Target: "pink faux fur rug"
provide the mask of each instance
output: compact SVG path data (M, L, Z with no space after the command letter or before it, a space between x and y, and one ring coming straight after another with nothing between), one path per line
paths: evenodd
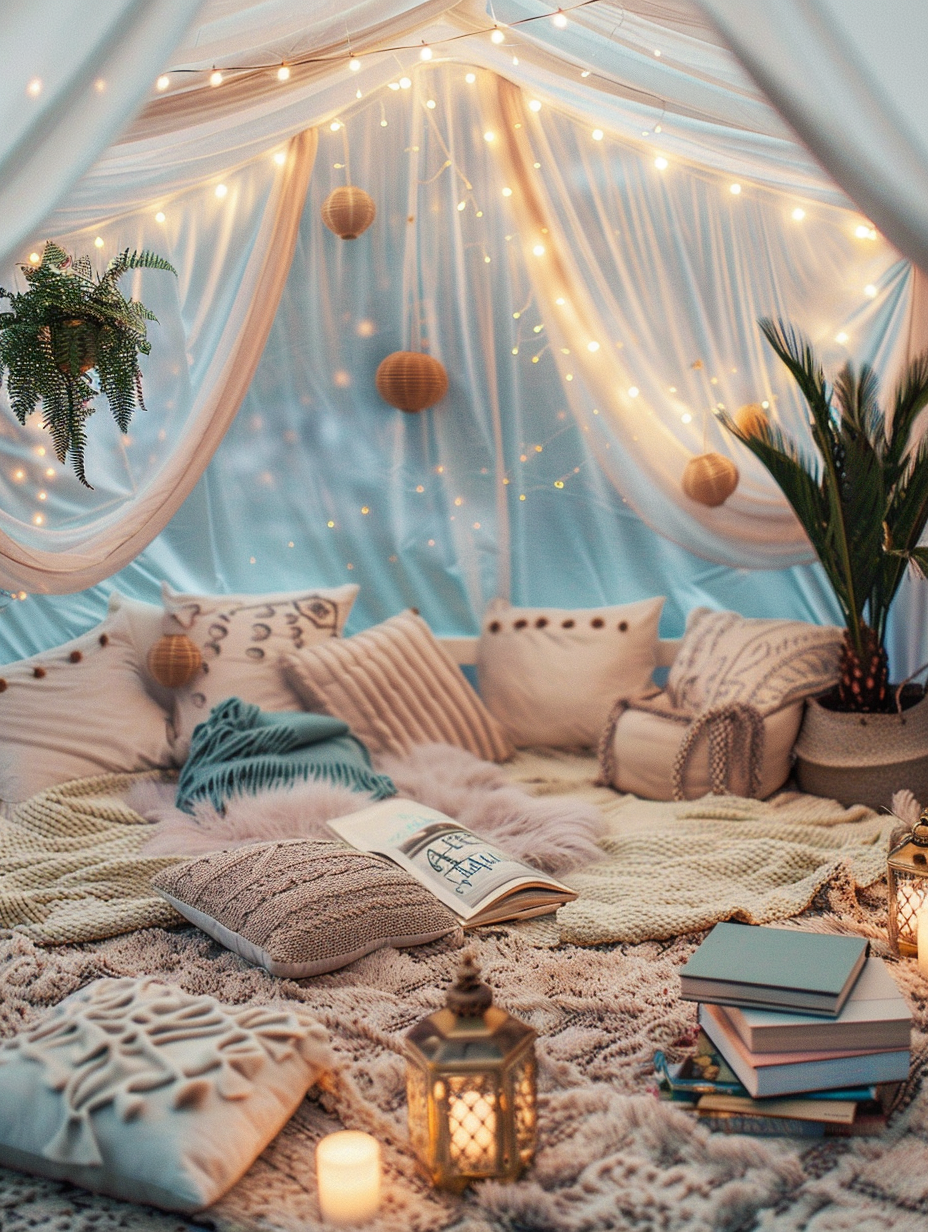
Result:
M392 778L400 794L444 812L511 855L545 871L559 875L603 856L597 842L605 828L599 809L573 797L537 798L510 784L500 768L451 745L433 744L416 747L407 758L383 757L376 768ZM198 805L193 816L174 808L174 784L145 782L135 787L127 803L157 827L141 853L146 856L193 856L262 841L292 838L334 838L325 821L365 808L371 801L369 796L322 782L310 782L231 799L222 816L208 803Z

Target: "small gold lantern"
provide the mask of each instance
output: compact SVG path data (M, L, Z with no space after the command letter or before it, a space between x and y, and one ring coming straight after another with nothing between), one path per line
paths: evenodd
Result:
M536 1031L492 1004L492 990L479 980L480 972L471 954L465 954L455 986L449 991L446 1007L420 1021L406 1035L408 1112L411 1144L419 1160L435 1185L458 1192L471 1181L488 1178L515 1179L533 1157L536 1137L536 1065L534 1047Z
M923 908L928 910L928 810L925 811L912 831L904 840L890 851L888 859L888 926L890 943L897 954L917 956L918 915Z

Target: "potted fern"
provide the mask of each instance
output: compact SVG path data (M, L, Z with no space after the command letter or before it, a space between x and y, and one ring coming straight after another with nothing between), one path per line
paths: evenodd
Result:
M908 567L928 575L928 548L918 546L928 518L928 438L912 442L914 420L928 403L928 352L911 362L893 396L891 414L880 408L877 376L869 365L844 365L830 388L809 342L787 322L759 321L764 336L796 381L808 406L815 454L807 453L765 417L751 416L738 423L723 413L722 422L765 466L784 493L809 538L833 590L845 622L839 682L833 692L809 703L797 746L797 776L803 789L852 803L887 804L893 790L908 787L920 798L928 797L928 704L919 685L896 689L889 684L885 640L888 614Z
M93 400L103 393L122 432L126 433L136 405L144 408L138 357L152 349L146 335L148 322L157 319L140 301L125 298L118 285L120 277L132 269L151 268L176 272L168 261L149 251L122 251L100 275L94 275L89 257L73 258L53 242L47 242L38 265L21 265L27 288L23 293L0 288L0 299L8 299L11 310L0 313L0 382L6 374L12 410L22 425L41 400L45 427L49 430L57 458L63 464L69 456L80 483L90 487L84 472L85 422L95 409ZM90 373L96 371L99 389L91 383Z

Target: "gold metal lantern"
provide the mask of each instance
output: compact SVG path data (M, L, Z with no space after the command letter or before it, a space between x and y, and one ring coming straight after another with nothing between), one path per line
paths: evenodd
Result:
M926 912L922 928L923 936L928 935L928 811L925 811L912 831L904 840L890 851L888 859L888 927L890 943L895 952L904 955L915 956L918 952L919 912Z
M515 1179L533 1157L536 1137L536 1065L534 1049L535 1030L492 1004L492 990L480 981L478 968L471 954L466 954L445 1007L416 1024L406 1035L408 1112L411 1143L419 1161L436 1186L460 1192L469 1182L485 1178Z

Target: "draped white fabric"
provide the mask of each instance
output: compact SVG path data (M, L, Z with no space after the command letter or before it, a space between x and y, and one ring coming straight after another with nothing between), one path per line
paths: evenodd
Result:
M1 266L45 219L77 180L112 141L148 95L155 80L201 6L202 0L63 0L7 0L0 8L0 46L3 56L3 72L0 76L0 262Z
M91 495L57 472L37 504L45 467L39 428L4 424L0 441L0 528L21 546L7 563L8 586L65 591L103 577L121 562L96 534L119 528L120 553L138 550L165 522L140 516L150 506L169 514L206 459L191 433L220 407L229 432L197 487L160 536L114 581L150 599L159 575L190 587L242 590L358 580L360 625L414 603L441 632L469 632L493 593L532 603L596 604L670 592L668 632L678 632L687 608L705 600L747 612L832 619L835 611L803 537L771 479L715 422L714 408L764 400L779 423L803 437L804 408L755 327L759 314L788 315L809 333L832 368L850 353L892 374L908 347L913 270L880 236L854 234L867 220L806 153L695 7L678 0L623 6L609 0L571 11L566 31L534 18L550 10L533 0L480 4L314 3L311 22L298 0L209 0L173 68L223 69L227 79L212 89L201 72L179 73L93 165L45 226L70 249L89 251L99 230L104 252L142 243L165 253L181 271L180 283L152 271L139 285L160 319L144 374L149 414L136 416L128 445L100 412L91 421ZM234 421L259 334L241 328L247 271L256 261L284 280L264 230L287 175L272 155L309 126L319 126L321 151L296 240L296 255L262 361ZM389 350L426 344L452 375L444 406L417 418L392 414L372 392L375 365ZM742 484L727 506L710 511L684 498L678 482L686 459L708 448L736 458ZM317 213L327 191L349 178L374 194L378 221L362 239L346 245L323 230ZM5 626L26 650L39 600L6 610ZM240 362L231 402L217 379L223 354ZM898 661L920 654L918 629L898 636ZM40 609L61 624L65 607L47 599ZM496 20L507 28L498 45L485 32ZM69 608L100 606L91 591ZM431 65L419 60L423 41L435 50ZM288 81L268 67L287 59Z
M924 270L928 272L928 92L925 88L925 53L928 46L928 4L904 0L810 0L699 0L746 68L826 170L893 243Z

